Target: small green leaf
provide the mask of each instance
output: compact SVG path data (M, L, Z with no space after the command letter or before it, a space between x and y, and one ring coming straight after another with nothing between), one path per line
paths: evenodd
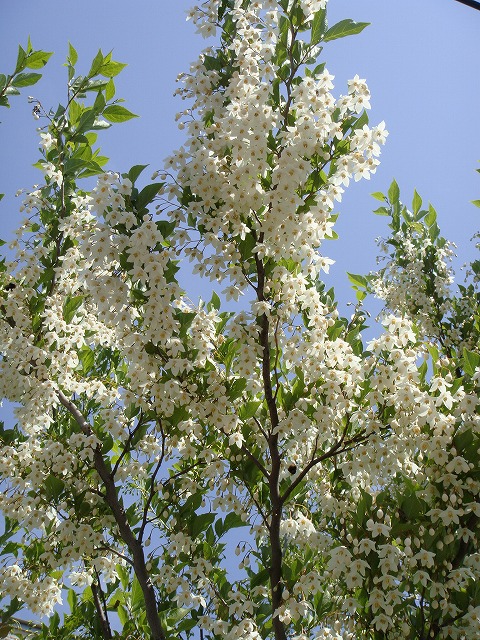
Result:
M74 590L73 589L69 589L68 591L67 600L68 603L72 612L75 610L77 602L77 596Z
M327 16L326 9L319 9L315 14L312 22L311 31L311 40L310 44L315 45L320 42L323 36L327 30Z
M67 299L63 306L63 317L66 323L70 323L74 316L76 312L83 303L83 296L75 296L67 298Z
M474 376L476 369L480 367L480 355L474 352L472 352L464 348L463 351L463 358L462 362L464 370L470 376Z
M54 499L54 500L58 500L64 489L65 483L61 479L54 475L50 474L45 481L45 488L48 496Z
M386 202L386 198L384 194L381 192L375 192L371 194L372 197L382 202Z
M437 218L437 214L435 210L432 206L433 205L429 205L429 211L427 215L425 217L425 223L430 227L435 223Z
M389 216L390 214L388 208L384 207L380 207L372 212L375 213L373 214L384 216Z
M7 79L6 75L2 74L0 74L0 92L3 90L7 83Z
M139 176L149 165L134 165L130 170L128 173L128 177L132 183L133 184L134 184Z
M109 122L116 123L120 123L138 117L137 115L131 112L127 109L119 105L111 105L104 110L103 115Z
M388 193L388 198L391 204L393 204L399 201L400 192L399 189L397 182L393 180L389 188Z
M80 118L83 111L83 107L75 100L71 100L69 106L69 111L68 111L70 123L72 124L76 124Z
M25 68L25 62L27 55L24 49L20 46L19 45L16 65L14 73L17 74Z
M232 512L228 513L223 523L223 531L227 531L233 528L236 528L248 526L248 523L244 522L239 514Z
M215 519L215 513L203 513L205 514L195 515L193 521L191 528L191 535L193 539L196 539L200 534L205 532L209 525L213 523Z
M138 212L143 209L154 200L159 191L163 187L163 183L153 183L143 188L138 195L135 202L135 206Z
M364 289L368 287L368 281L366 277L361 275L353 274L347 272L347 275L350 281L354 286L354 288L358 287L362 289Z
M207 305L207 310L210 311L214 309L218 311L220 308L220 304L221 304L219 296L214 292L213 291L212 296L210 301Z
M81 116L77 126L76 133L83 133L90 130L93 126L96 118L96 114L91 107L83 112Z
M138 579L134 576L132 584L131 597L132 611L134 612L139 611L143 608L144 604L143 593Z
M264 569L255 573L252 578L250 582L250 588L252 589L259 586L263 584L267 584L269 579L270 573L269 569Z
M53 54L53 52L35 51L28 56L26 62L26 67L30 69L39 69L44 67L47 63L49 59Z
M415 189L412 204L412 209L414 214L416 215L420 209L422 204L422 200L420 196Z
M24 87L33 85L37 83L40 79L42 75L38 73L20 73L13 78L11 84L15 87Z
M238 378L232 382L229 389L228 396L230 400L234 400L242 396L243 392L247 385L247 380L243 378Z
M92 368L94 364L94 353L92 349L86 345L80 349L78 353L84 374L87 374Z
M107 101L108 101L112 100L114 96L116 91L114 82L112 78L111 77L105 88L105 97Z
M357 23L350 19L345 19L336 24L327 31L323 39L326 42L330 41L350 35L358 34L366 28L371 23L362 23L364 22Z
M470 202L475 205L475 206L480 208L480 200L474 200Z
M114 61L111 61L102 65L98 73L104 77L111 78L119 74L127 65L127 64Z
M70 42L68 45L69 50L68 55L68 60L73 67L77 62L78 60L78 54L76 50Z
M101 91L99 91L94 102L93 108L96 113L99 114L103 111L106 105L106 101L105 97Z
M165 220L160 220L156 222L156 225L158 229L162 235L164 239L167 239L172 233L176 227L176 224L173 222L169 222Z
M98 75L99 71L104 63L104 58L103 54L101 50L99 50L94 59L91 66L88 76L89 77L91 78L97 75Z

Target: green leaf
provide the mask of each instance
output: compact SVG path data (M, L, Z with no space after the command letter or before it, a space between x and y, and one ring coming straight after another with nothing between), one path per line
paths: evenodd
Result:
M63 317L66 323L70 323L79 307L83 304L83 296L74 296L68 298L64 304L63 309Z
M239 416L241 420L246 420L254 416L262 403L259 401L250 401L245 403L240 407L239 412Z
M3 90L7 83L7 79L6 75L2 74L0 74L0 92Z
M68 55L68 60L73 67L77 62L78 60L78 54L76 50L70 42L68 44L68 50L69 48Z
M114 61L110 61L107 63L102 65L98 73L105 77L111 78L119 74L127 65L127 64Z
M399 201L400 192L399 189L397 182L393 180L388 190L388 198L391 204L393 204Z
M422 204L422 200L420 196L415 189L412 204L412 209L414 214L416 215L420 209Z
M90 130L93 126L96 118L96 114L91 107L83 112L80 118L76 129L76 133L83 133Z
M112 78L111 77L105 88L105 97L107 101L108 101L112 100L114 96L116 91L114 82Z
M474 200L470 202L475 205L475 206L480 208L480 200Z
M323 39L326 42L330 41L350 35L358 34L366 28L371 23L362 23L364 22L357 23L350 19L345 19L336 24L327 31Z
M73 612L76 607L77 601L77 596L74 590L69 588L67 597L67 601L70 607L70 610Z
M379 201L384 202L386 201L386 199L385 195L381 192L375 192L371 194L372 197Z
M209 525L213 523L216 517L215 513L205 513L203 514L197 515L194 517L191 529L191 535L195 540L201 533L205 532Z
M315 45L320 42L323 36L327 30L327 14L326 9L321 9L315 13L312 23L311 30L311 40L310 44Z
M123 589L126 590L130 584L131 578L129 571L124 567L122 565L118 564L117 566L116 564L116 571L120 579L122 586Z
M133 579L131 594L132 611L135 612L139 611L143 608L144 604L143 593L138 579L135 576Z
M16 87L24 87L33 85L37 83L40 79L42 75L38 73L20 73L12 79L11 84Z
M162 235L164 239L167 239L172 233L176 227L176 224L172 222L169 222L165 220L160 220L156 222L156 225L158 229Z
M83 111L83 107L75 100L71 100L69 106L68 110L69 118L71 124L76 124L80 118Z
M103 54L101 50L99 50L95 57L93 61L89 72L88 75L90 78L95 76L98 75L99 71L104 63L104 58Z
M469 376L474 376L476 369L480 367L480 355L476 353L470 351L465 348L463 350L463 357L462 362L464 370Z
M364 125L367 125L369 121L368 114L366 110L357 118L352 127L353 130L362 129Z
M39 69L44 67L47 63L49 59L53 54L53 52L36 51L28 56L26 63L26 67L30 69Z
M347 272L347 275L350 281L354 286L354 288L358 287L362 289L364 289L368 287L368 281L366 277L361 275L353 274Z
M21 70L25 68L25 62L27 55L24 49L20 46L19 45L16 65L14 73L16 74L20 72Z
M242 396L243 392L247 385L246 379L242 378L238 378L232 382L229 389L228 396L230 400L234 400Z
M149 165L134 165L130 170L128 173L128 177L132 183L133 184L134 184L139 176Z
M214 309L218 311L220 308L220 304L221 304L219 296L214 292L213 291L212 296L210 301L207 305L207 310L210 311Z
M135 202L135 206L138 212L143 209L154 200L159 191L163 186L164 183L153 183L143 188L138 195Z
M264 569L255 573L250 581L250 588L252 589L259 586L267 583L269 579L270 573L269 569Z
M92 349L85 344L80 350L78 354L83 370L83 374L87 374L92 368L94 364L94 353Z
M138 117L137 115L131 112L127 109L119 105L111 105L104 110L103 115L109 122L116 123L120 123Z
M429 205L429 211L427 215L425 217L425 223L430 227L435 223L437 218L437 214L435 210L432 206L433 205Z
M45 485L47 496L54 499L54 500L58 500L60 496L64 490L65 484L62 480L54 475L50 474L45 481Z
M228 513L223 523L223 531L225 532L233 528L238 528L242 527L249 526L249 523L244 522L239 514L232 512Z
M94 111L98 114L100 114L104 109L106 105L106 102L105 97L101 91L99 91L95 99L93 107Z
M0 202L2 200L5 194L0 193Z

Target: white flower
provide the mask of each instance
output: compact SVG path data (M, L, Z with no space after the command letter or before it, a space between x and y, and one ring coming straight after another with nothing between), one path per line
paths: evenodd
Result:
M57 143L56 142L55 140L49 132L45 133L41 133L40 135L41 139L40 146L46 151L47 151L53 146Z

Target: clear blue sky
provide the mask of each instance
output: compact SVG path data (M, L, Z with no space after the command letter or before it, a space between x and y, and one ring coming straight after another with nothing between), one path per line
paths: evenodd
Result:
M339 241L325 244L325 253L338 261L332 270L338 287L348 287L342 275L346 270L364 274L375 267L376 246L373 238L386 232L385 220L370 213L377 206L369 194L374 191L386 191L393 176L398 180L404 200L410 202L414 187L437 208L443 234L458 244L459 264L474 253L469 239L477 229L480 211L468 202L480 197L480 175L475 172L480 158L480 127L478 123L480 96L478 65L480 58L480 12L452 0L329 0L329 24L346 17L373 23L362 34L327 44L322 56L330 72L335 74L336 94L346 91L346 80L357 74L367 79L372 95L371 123L385 120L390 134L376 176L349 187L340 206ZM47 106L54 106L65 97L65 70L63 64L69 39L79 51L79 71L85 69L98 49L113 50L115 59L130 64L118 79L118 95L126 99L126 106L142 117L114 127L102 135L102 149L111 159L110 169L122 171L139 162L160 169L163 159L184 140L174 121L174 114L183 107L181 101L172 97L177 73L186 70L206 43L184 19L192 0L118 0L113 4L97 0L82 0L81 4L70 0L3 0L1 11L0 34L0 71L6 73L14 66L17 44L25 44L29 34L35 47L54 51L41 82L13 101L13 109L0 111L0 190L8 195L0 205L0 236L6 238L17 223L19 201L10 196L20 187L29 187L41 177L30 165L38 158L36 127L26 97L31 92Z

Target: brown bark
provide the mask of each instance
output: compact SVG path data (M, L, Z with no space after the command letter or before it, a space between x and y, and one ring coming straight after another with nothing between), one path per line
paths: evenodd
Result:
M142 545L134 535L130 526L125 512L119 498L113 475L108 468L99 447L94 450L94 466L103 483L105 494L105 499L115 519L121 538L127 546L132 557L133 567L144 597L147 620L151 631L151 640L165 640L165 633L162 627L158 613L155 591L148 572ZM68 400L62 392L58 391L58 396L61 403L71 414L84 433L91 435L91 427L74 403Z

